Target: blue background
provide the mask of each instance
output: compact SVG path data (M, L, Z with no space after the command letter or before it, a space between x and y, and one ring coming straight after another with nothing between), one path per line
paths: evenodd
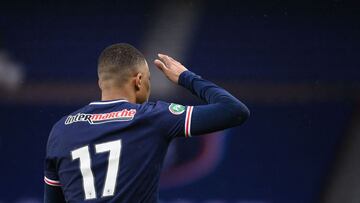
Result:
M312 89L324 85L331 85L349 90L359 85L360 74L359 65L360 43L359 6L345 1L295 1L291 3L282 1L249 1L222 3L207 1L202 4L202 11L191 40L191 46L183 63L193 71L210 80L222 83L230 82L231 90L239 90L244 81L254 84L269 84L289 87L294 84L305 84ZM252 202L309 203L318 201L326 184L337 149L347 131L356 102L352 96L326 95L325 99L317 100L311 97L304 101L289 100L269 102L244 98L252 113L251 118L243 126L227 130L223 134L225 140L220 160L211 173L189 183L170 188L162 187L160 197L165 202L205 202L213 199L222 202ZM0 45L25 66L26 75L25 85L34 82L45 84L55 81L73 84L96 83L96 63L99 52L108 45L117 42L127 42L141 48L146 30L151 29L155 6L162 2L132 2L116 1L102 2L92 1L86 2L56 1L26 3L6 2L0 9ZM62 104L48 102L38 103L15 102L3 95L0 105L1 118L0 151L0 202L41 202L43 186L43 161L47 137L53 123L63 116L87 103L70 101ZM202 148L203 137L190 140L180 140L173 143L178 146L176 153L181 154L182 149L194 152L177 160L180 164L193 156ZM177 101L186 104L199 102L187 94L179 93ZM236 91L236 96L243 98L241 91Z

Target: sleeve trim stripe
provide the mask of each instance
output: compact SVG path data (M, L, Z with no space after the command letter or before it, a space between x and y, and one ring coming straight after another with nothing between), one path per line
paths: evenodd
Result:
M52 180L46 177L44 177L44 182L49 185L54 186L61 186L60 181Z
M188 106L187 108L185 122L185 137L191 137L191 120L193 108L193 106Z
M188 136L191 137L191 121L193 109L193 106L191 106L190 109L189 121L188 132Z

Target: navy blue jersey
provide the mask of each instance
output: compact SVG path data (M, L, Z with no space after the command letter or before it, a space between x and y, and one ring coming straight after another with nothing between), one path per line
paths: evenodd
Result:
M178 83L208 104L193 107L167 103L163 102L135 104L122 100L99 102L94 102L63 118L55 124L50 134L47 147L47 153L45 163L45 202L63 202L64 196L67 202L143 202L147 203L158 202L158 184L163 161L170 141L175 137L188 137L216 131L240 125L249 117L249 109L240 101L223 89L189 71L185 71L180 75ZM57 188L61 187L62 192Z
M130 103L124 100L115 100L117 101L94 102L63 118L55 124L50 134L48 141L45 165L45 181L48 185L60 186L67 202L158 202L158 184L163 161L169 144L172 138L190 136L192 106L185 106L162 102L138 104Z

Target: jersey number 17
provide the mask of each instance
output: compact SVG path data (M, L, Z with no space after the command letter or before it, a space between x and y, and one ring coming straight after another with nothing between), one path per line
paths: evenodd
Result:
M100 153L109 152L108 160L108 164L105 182L102 194L102 197L106 197L114 195L120 159L121 149L121 140L115 140L117 141L112 141L95 145L95 149L96 153ZM89 146L86 146L76 149L71 152L73 161L79 158L80 164L80 170L82 175L83 183L83 187L85 196L85 200L94 199L96 198L96 193L93 173L91 169L91 160L89 150Z

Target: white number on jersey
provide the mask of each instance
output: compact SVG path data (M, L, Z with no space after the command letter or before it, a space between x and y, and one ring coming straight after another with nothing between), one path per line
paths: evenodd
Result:
M107 143L96 144L95 147L96 153L100 153L109 152L108 163L107 171L102 196L105 197L114 195L116 183L117 176L119 167L119 163L121 151L121 140L115 140L117 141L105 142ZM80 159L80 170L82 175L83 181L83 187L85 195L85 200L94 199L96 198L96 193L93 173L91 169L91 160L88 145L74 150L71 152L73 160Z

